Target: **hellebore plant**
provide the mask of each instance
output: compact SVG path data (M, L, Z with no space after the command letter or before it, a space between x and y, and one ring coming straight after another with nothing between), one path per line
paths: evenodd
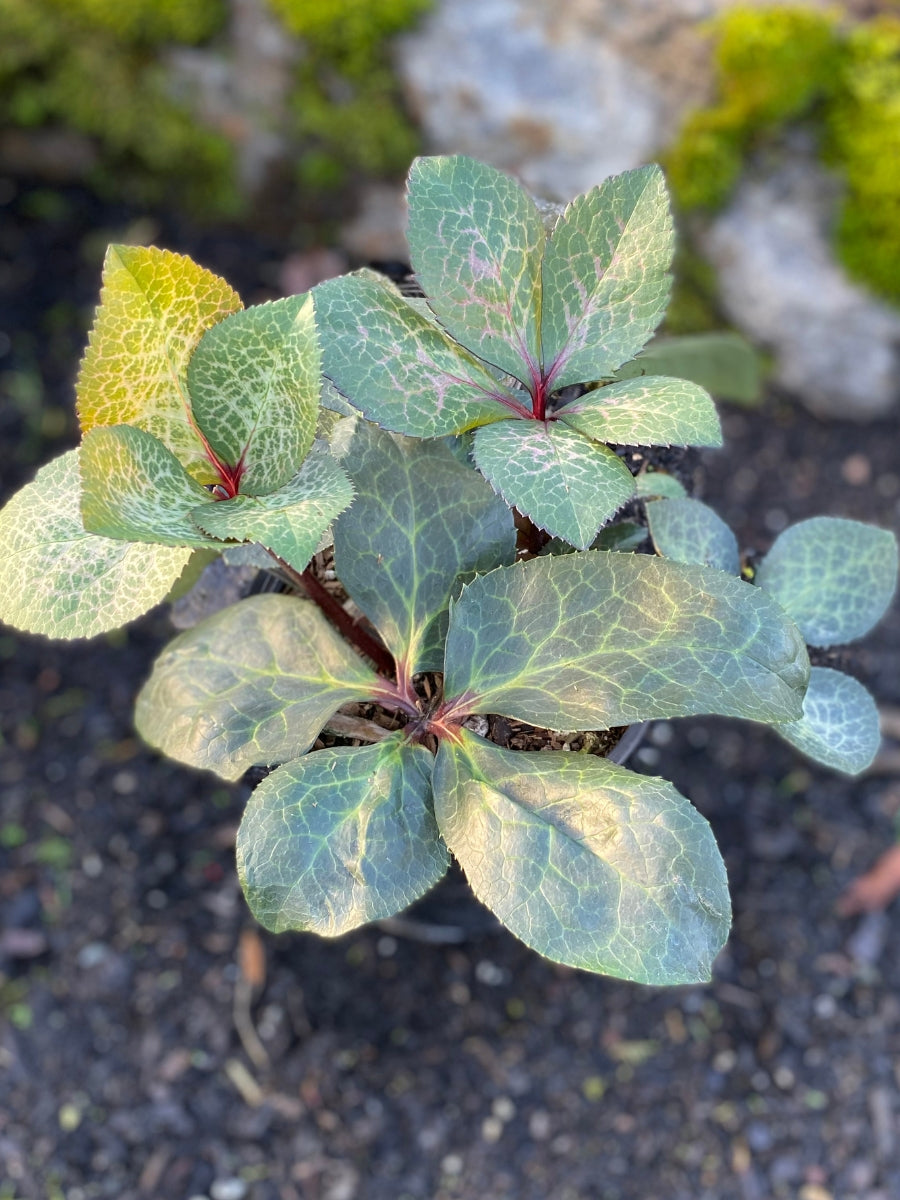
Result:
M651 166L607 181L561 211L541 208L509 177L466 158L418 159L410 175L410 258L428 299L411 299L371 271L344 276L301 296L245 310L224 282L185 259L158 249L110 248L100 306L78 385L83 444L50 464L0 512L6 558L0 568L0 617L48 636L87 637L129 621L192 579L213 554L271 564L304 595L252 595L209 616L164 649L137 701L137 726L146 740L180 761L236 781L251 767L274 767L250 798L237 840L238 871L251 908L265 926L335 935L402 910L440 880L453 853L477 894L519 938L554 960L643 982L668 985L706 978L730 926L724 867L708 825L672 786L588 752L594 733L656 718L712 712L767 722L808 755L848 773L864 769L878 747L877 711L862 685L834 670L810 667L806 648L862 637L886 610L897 578L897 542L886 530L820 517L783 532L748 582L731 531L671 476L612 446L718 445L720 424L702 382L748 365L733 343L649 341L666 308L673 235L661 172ZM488 736L510 720L567 736L586 750L514 751Z

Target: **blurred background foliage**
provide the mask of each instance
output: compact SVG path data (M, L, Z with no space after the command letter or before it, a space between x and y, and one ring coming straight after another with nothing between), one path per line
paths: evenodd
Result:
M729 198L749 157L793 124L803 123L815 136L821 158L843 181L844 194L834 232L836 249L850 274L890 301L900 302L900 16L884 14L859 24L847 25L839 13L789 6L732 9L711 24L717 92L714 102L689 116L678 140L663 159L677 203L686 211L719 209Z
M192 208L211 208L216 215L230 215L239 208L232 148L224 136L199 125L187 108L171 95L159 48L171 44L193 45L213 37L224 26L225 10L220 0L134 0L126 5L112 0L0 0L0 122L4 127L32 130L60 127L88 137L96 151L87 168L88 182L101 194L154 205L174 195Z
M290 102L297 135L305 151L297 163L301 182L316 189L341 187L350 172L360 170L370 176L403 175L418 149L419 137L401 109L395 77L385 49L386 39L406 29L428 9L431 0L270 0L271 6L289 31L301 39L307 49L298 69L297 85Z
M165 55L178 48L218 48L227 56L228 3L223 0L0 0L0 127L5 131L66 130L89 139L85 180L102 196L144 205L175 204L212 219L240 216L247 211L248 197L239 184L234 136L196 113L174 85ZM407 27L426 9L429 0L271 0L269 7L300 47L287 106L287 129L278 130L301 184L325 192L343 187L356 174L375 178L402 174L418 146L416 132L403 111L387 52L385 39Z

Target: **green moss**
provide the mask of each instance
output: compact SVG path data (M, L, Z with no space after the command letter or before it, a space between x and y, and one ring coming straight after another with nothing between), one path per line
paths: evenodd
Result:
M222 0L96 0L46 0L47 6L61 16L74 20L84 27L107 32L120 41L131 44L154 45L169 41L194 45L213 35L223 24L225 14Z
M144 0L123 4L108 0L0 0L0 123L20 127L63 126L89 136L99 148L98 164L89 181L100 191L147 204L176 198L206 212L229 216L238 207L232 148L225 138L197 125L188 112L172 99L154 46L169 39L192 42L213 32L225 14L221 0Z
M270 6L291 32L332 57L352 58L361 55L369 57L375 55L386 38L407 28L430 7L430 0L269 0Z
M0 0L0 124L27 129L59 125L90 137L98 149L98 163L89 180L99 192L147 204L182 202L210 216L230 216L240 211L234 148L226 137L200 125L172 94L159 51L168 45L204 43L224 27L228 12L225 0ZM417 150L417 134L404 112L388 57L386 38L404 28L428 7L430 0L268 0L288 30L302 39L304 49L290 106L289 140L293 140L301 183L322 193L341 187L352 174L380 176L402 173Z
M713 25L717 36L716 55L716 73L724 107L741 116L747 126L776 125L805 114L819 99L840 55L835 16L807 8L779 7L773 8L735 8Z
M689 243L683 238L678 240L673 269L673 285L670 301L667 308L662 332L672 335L678 335L717 331L723 328L724 321L718 305L716 273L707 260L691 249Z
M894 302L900 302L900 18L883 17L856 29L848 36L842 69L837 75L828 110L826 150L828 161L843 174L848 186L837 229L837 245L843 261L851 273Z
M321 189L339 187L352 172L380 176L403 173L418 149L418 136L403 109L387 52L386 39L411 25L430 5L431 0L268 0L288 29L303 39L308 51L300 68L292 106L302 150L298 168L303 184Z
M678 142L662 159L672 192L681 208L689 210L718 208L725 202L736 184L742 170L747 139L741 116L724 105L690 114L684 126Z
M712 23L718 99L712 106L691 115L664 160L677 204L684 210L720 208L735 186L748 153L790 123L806 120L819 132L826 161L846 182L846 194L835 230L837 252L850 273L882 295L900 302L900 80L900 19L886 16L850 28L842 26L835 15L803 8L735 8Z

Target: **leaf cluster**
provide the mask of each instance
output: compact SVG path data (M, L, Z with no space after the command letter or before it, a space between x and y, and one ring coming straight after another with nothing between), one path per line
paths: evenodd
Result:
M251 908L269 929L305 929L332 936L399 911L436 884L454 854L478 896L525 942L560 962L654 984L705 979L728 930L729 904L724 867L707 824L672 786L586 752L517 753L487 739L498 717L572 735L687 714L716 713L769 723L807 754L845 771L863 769L878 743L875 705L855 679L809 665L806 647L861 637L885 610L897 578L897 543L886 531L821 517L784 532L748 582L732 533L669 474L633 471L614 447L718 443L716 410L698 379L721 380L744 355L732 342L650 341L666 305L672 229L659 169L629 171L548 215L509 177L465 158L419 159L410 178L410 249L427 298L413 301L371 271L345 276L303 295L245 310L226 283L186 259L159 249L110 248L101 301L77 387L82 446L50 464L0 512L0 535L12 551L0 567L0 617L22 628L56 636L91 636L142 613L176 586L194 553L264 553L307 595L256 595L221 610L173 640L138 697L137 726L147 740L177 760L237 780L250 766L273 768L250 799L238 838L238 871ZM335 585L307 564L329 546ZM656 555L639 553L649 533Z

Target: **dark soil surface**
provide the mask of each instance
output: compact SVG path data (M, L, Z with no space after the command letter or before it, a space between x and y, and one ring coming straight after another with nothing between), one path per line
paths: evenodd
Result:
M238 892L232 842L248 789L178 768L141 747L131 726L132 698L171 629L159 612L119 633L87 643L58 644L2 632L0 646L0 1199L7 1200L718 1200L893 1200L900 1195L900 920L896 911L844 921L833 910L841 889L893 841L900 780L882 772L851 782L811 767L764 729L705 719L657 725L636 757L636 767L671 778L712 822L728 865L735 910L734 930L710 985L659 991L550 965L500 930L459 945L421 944L372 927L335 941L258 932ZM97 290L103 245L127 232L128 214L98 213L84 196L19 190L0 181L0 382L0 483L4 499L35 467L74 439L71 383ZM725 413L727 450L704 456L705 491L748 549L763 552L785 523L820 512L898 524L898 422L822 424L774 396L761 411ZM272 249L227 237L199 239L164 223L152 235L229 277L249 302L270 295L278 258ZM885 705L900 705L900 619L896 610L851 658L850 666Z

